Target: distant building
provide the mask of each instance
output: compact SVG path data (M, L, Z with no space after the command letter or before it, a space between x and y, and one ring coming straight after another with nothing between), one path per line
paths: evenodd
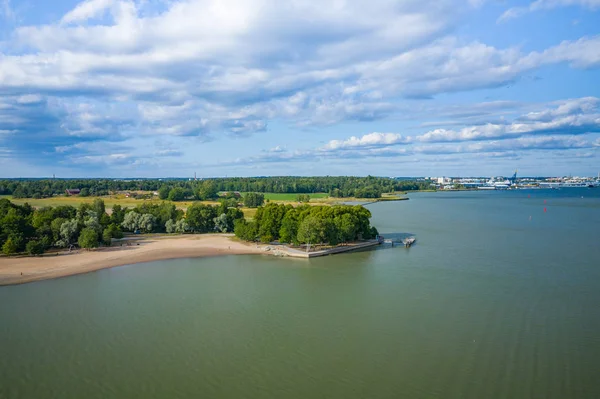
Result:
M80 193L80 189L66 189L65 191L67 195L79 195Z

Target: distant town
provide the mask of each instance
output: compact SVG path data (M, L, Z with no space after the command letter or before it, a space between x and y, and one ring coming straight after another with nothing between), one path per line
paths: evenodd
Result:
M596 178L588 177L567 176L563 177L525 177L519 178L516 170L510 178L500 177L485 178L479 177L425 177L423 181L431 181L431 187L440 190L463 190L467 189L488 190L527 189L549 189L572 188L591 188L600 187L600 173Z

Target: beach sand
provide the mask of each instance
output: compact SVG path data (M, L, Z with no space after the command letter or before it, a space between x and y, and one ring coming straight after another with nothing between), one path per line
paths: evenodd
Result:
M71 253L63 252L58 255L50 254L40 257L30 257L0 258L0 285L17 284L84 273L112 267L159 260L182 258L203 257L236 254L251 254L264 253L264 249L252 244L248 244L232 240L232 235L220 234L192 235L175 237L142 239L129 241L130 247L125 242L119 243L112 247L96 249L91 251L79 250Z

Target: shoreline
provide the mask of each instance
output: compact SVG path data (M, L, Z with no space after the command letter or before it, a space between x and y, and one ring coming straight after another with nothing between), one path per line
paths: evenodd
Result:
M74 253L65 252L58 255L49 255L38 257L32 257L0 258L0 286L19 284L86 273L109 268L134 264L163 260L183 258L196 258L231 255L265 254L263 247L232 240L233 235L225 234L211 234L209 235L193 235L168 238L144 239L136 240L135 245L106 247L91 251L79 250Z

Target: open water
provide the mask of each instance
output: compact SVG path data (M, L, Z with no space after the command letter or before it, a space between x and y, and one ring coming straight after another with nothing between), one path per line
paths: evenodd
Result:
M412 248L395 247L309 260L246 256L165 261L114 268L88 274L16 286L0 287L0 398L294 398L587 399L600 399L600 188L493 192L421 193L410 195L410 201L369 204L374 223L386 237L416 236L418 241Z

